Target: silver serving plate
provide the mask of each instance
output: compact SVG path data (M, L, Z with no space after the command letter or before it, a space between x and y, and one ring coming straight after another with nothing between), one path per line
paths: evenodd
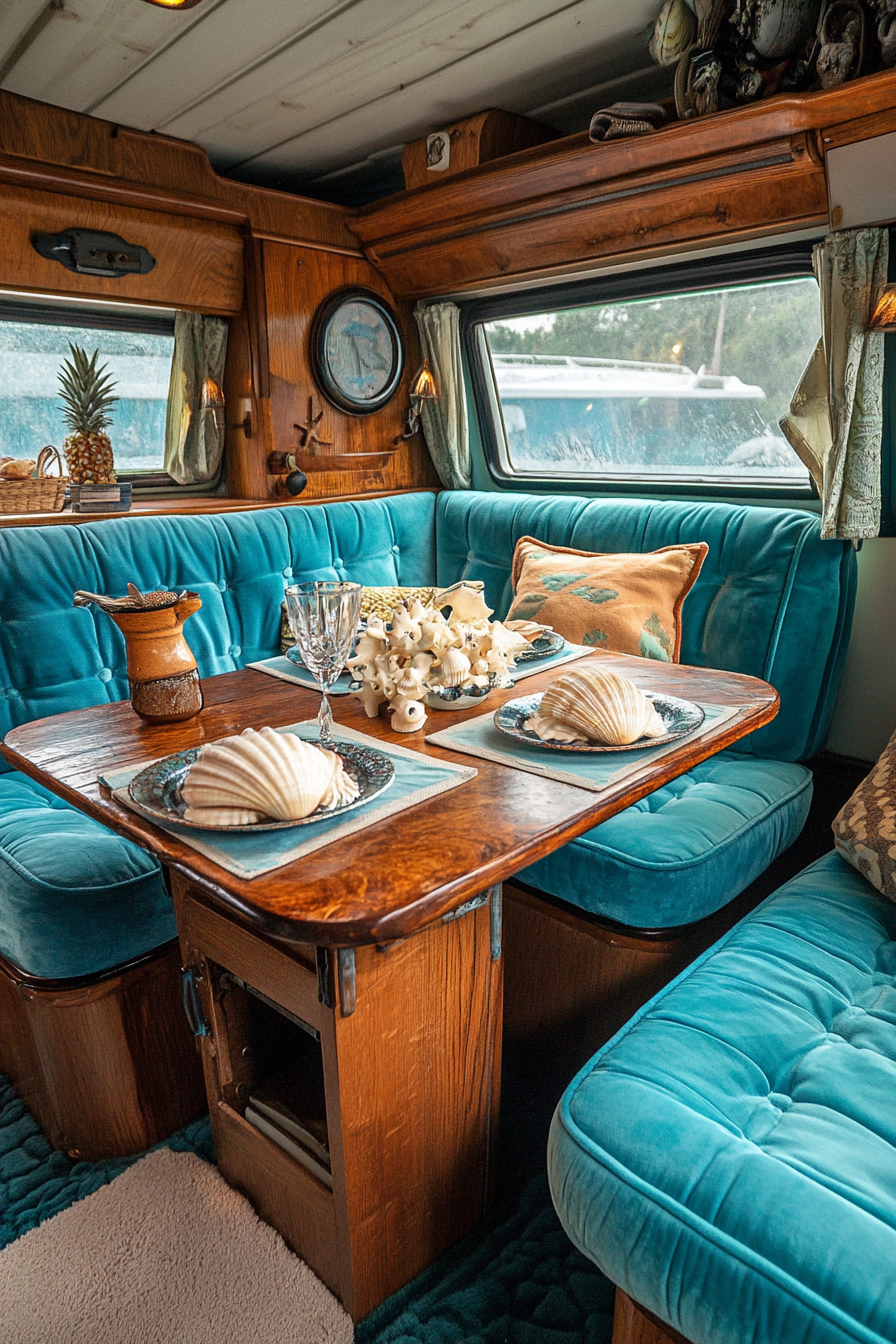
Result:
M243 826L212 826L183 821L185 805L179 792L189 770L201 748L194 748L175 753L146 767L129 783L128 793L136 809L146 818L166 825L232 834L247 834L298 827L341 815L375 798L392 784L396 772L391 758L381 751L360 744L338 743L336 749L348 773L359 786L359 796L350 802L324 809L318 809L306 818L295 821L263 821Z
M678 740L695 731L704 722L705 712L701 707L689 701L666 695L644 692L662 719L667 729L663 736L651 738L643 737L630 744L618 746L590 743L565 743L541 739L534 731L525 728L526 721L539 710L543 692L510 700L495 712L494 721L496 729L503 734L525 744L546 750L592 754L596 753L640 750Z

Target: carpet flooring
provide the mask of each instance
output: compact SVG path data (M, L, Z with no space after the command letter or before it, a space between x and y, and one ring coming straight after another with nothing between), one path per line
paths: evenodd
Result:
M354 1326L342 1306L270 1226L259 1219L248 1200L231 1188L211 1165L191 1153L163 1149L149 1154L108 1184L41 1224L0 1252L0 1339L22 1344L202 1344L233 1338L244 1344L352 1344Z
M507 1100L519 1110L515 1159L507 1162L497 1209L490 1220L355 1327L356 1344L611 1344L613 1286L569 1243L552 1208L543 1167L546 1103L536 1106L511 1087ZM8 1081L0 1075L0 1245L6 1245L103 1187L137 1163L144 1154L94 1163L73 1160L52 1149ZM205 1117L157 1146L215 1161L209 1122ZM170 1344L181 1344L182 1335L174 1335ZM133 1344L123 1338L115 1344Z

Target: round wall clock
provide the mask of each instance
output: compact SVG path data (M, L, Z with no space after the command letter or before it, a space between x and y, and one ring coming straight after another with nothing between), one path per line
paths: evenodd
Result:
M310 343L312 369L322 391L335 406L351 414L362 415L376 411L385 405L397 389L404 365L404 349L396 317L385 302L374 292L360 288L347 288L334 293L320 305L313 320Z

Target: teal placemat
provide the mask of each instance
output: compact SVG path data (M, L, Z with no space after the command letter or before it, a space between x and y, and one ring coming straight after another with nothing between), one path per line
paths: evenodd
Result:
M259 671L276 678L318 691L320 687L316 677L307 668L298 666L285 656L278 656L272 658L247 664L249 668ZM342 673L328 693L331 697L349 695L350 674Z
M477 769L434 760L400 746L374 739L344 726L334 725L335 741L357 743L380 750L392 758L396 777L383 795L341 816L283 830L240 835L202 831L178 826L159 827L237 876L250 879L271 871L404 810L463 784L477 775ZM138 772L152 762L146 761L141 766L99 777L100 782L108 787L117 801L139 813L127 792L127 786ZM280 729L308 740L318 740L317 721L310 720Z
M313 674L303 667L299 667L284 655L251 663L248 667L279 679L319 691L319 684ZM593 653L593 647L565 643L564 648L557 653L536 661L522 664L510 671L514 684L538 673ZM349 694L350 675L344 672L337 680L329 694L335 696Z
M664 745L631 751L598 752L592 755L554 751L521 743L499 732L494 726L494 710L427 736L427 742L541 776L598 792L638 771L645 762L658 760L674 751L685 742L693 742L737 715L740 710L701 702L706 717L700 728L686 737Z

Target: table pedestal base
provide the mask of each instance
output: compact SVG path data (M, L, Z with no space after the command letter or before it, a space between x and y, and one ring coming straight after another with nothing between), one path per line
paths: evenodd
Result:
M171 875L185 966L195 968L205 1077L220 1169L344 1303L358 1321L473 1228L484 1214L490 1194L491 1160L496 1139L500 1078L502 967L498 934L499 893L477 907L435 923L389 947L360 946L354 950L354 1005L339 998L348 994L346 967L339 971L337 954L305 944L275 945L209 906L185 878ZM289 1043L289 1031L299 1032L287 1050L323 1071L332 1190L324 1172L307 1169L244 1118L247 1100L271 1066L280 1036Z

